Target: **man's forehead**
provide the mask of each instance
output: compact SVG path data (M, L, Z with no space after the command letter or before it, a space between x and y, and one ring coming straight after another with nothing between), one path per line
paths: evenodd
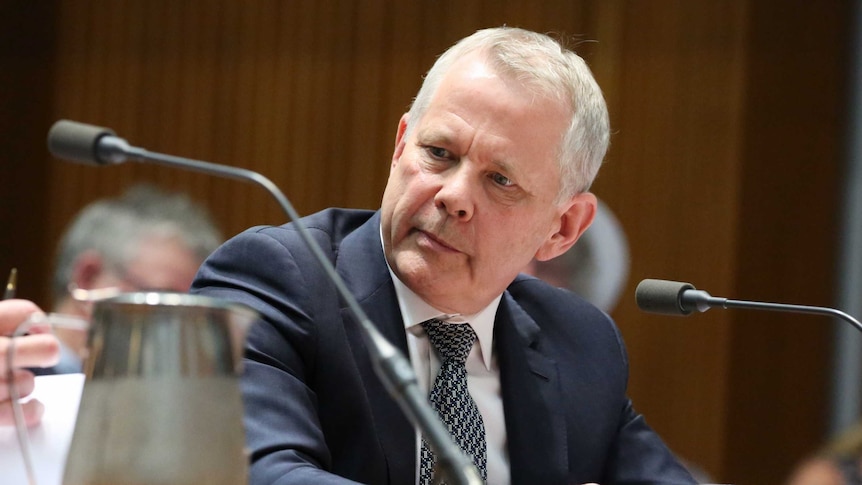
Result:
M453 63L444 79L451 76L460 76L466 80L488 79L500 77L496 69L490 64L486 54L480 51L474 51Z

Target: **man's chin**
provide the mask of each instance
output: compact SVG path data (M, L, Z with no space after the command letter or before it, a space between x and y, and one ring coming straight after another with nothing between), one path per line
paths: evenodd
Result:
M420 293L416 289L426 286L433 277L436 272L433 267L420 255L412 252L406 252L396 253L393 258L394 263L391 267L398 278L415 292Z
M438 282L442 274L452 274L451 268L445 268L428 258L419 250L414 249L405 251L398 251L393 254L393 258L394 264L392 268L398 278L419 295L420 293L417 289L428 288Z

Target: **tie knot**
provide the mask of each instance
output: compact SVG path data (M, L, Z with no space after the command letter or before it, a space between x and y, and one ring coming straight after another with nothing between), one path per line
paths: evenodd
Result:
M436 349L442 361L454 360L462 363L466 361L468 355L476 339L475 333L469 324L448 324L437 319L433 319L422 323L431 343Z

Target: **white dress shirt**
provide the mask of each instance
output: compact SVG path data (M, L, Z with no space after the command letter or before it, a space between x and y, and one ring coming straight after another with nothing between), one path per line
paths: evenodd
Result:
M446 314L429 305L403 283L389 268L390 275L394 284L406 332L410 359L419 384L427 395L439 371L440 361L420 323L434 318L451 323L469 323L478 337L468 356L466 363L468 389L475 402L482 417L485 429L487 449L487 483L491 485L508 485L510 481L509 461L506 443L506 434L503 405L500 389L500 375L498 363L493 351L493 332L495 315L502 295L498 296L486 307L475 315ZM421 459L421 435L417 430L416 441L416 475L418 484Z

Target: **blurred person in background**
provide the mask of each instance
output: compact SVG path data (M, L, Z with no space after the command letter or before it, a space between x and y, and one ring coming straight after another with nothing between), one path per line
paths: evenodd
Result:
M592 224L571 249L556 258L545 261L533 260L523 272L537 277L555 286L572 291L607 313L611 313L627 283L630 265L628 243L623 228L608 206L598 199L596 213Z
M812 456L807 458L795 469L786 485L851 485L862 484L862 421L840 434Z
M59 244L52 284L54 312L90 319L93 303L79 301L70 296L74 289L93 290L113 287L123 292L146 291L187 292L200 264L223 240L209 213L184 194L166 192L149 185L139 185L131 188L121 196L96 201L83 208L67 229ZM60 362L45 373L68 373L81 371L81 360L85 354L86 334L78 330L56 328L55 333L62 343Z

